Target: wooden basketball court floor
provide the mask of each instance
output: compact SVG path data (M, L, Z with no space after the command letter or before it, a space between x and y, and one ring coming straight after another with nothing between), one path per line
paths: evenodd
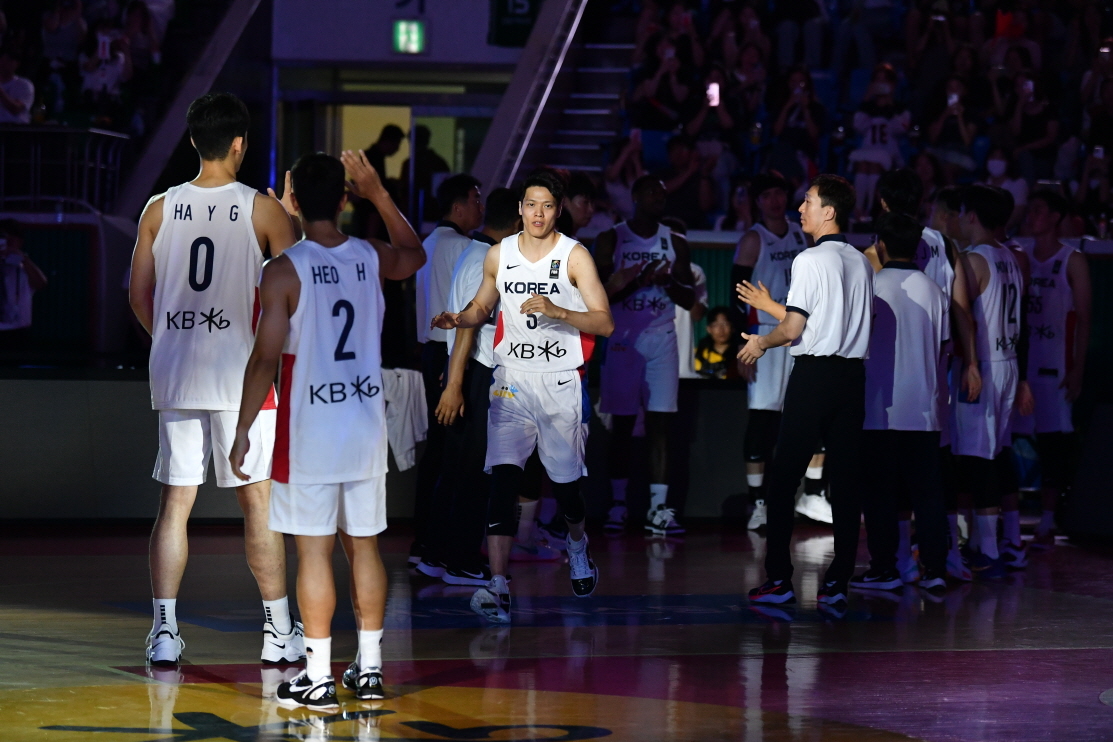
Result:
M387 701L361 704L342 689L340 713L320 714L280 709L271 696L276 685L297 670L259 665L261 610L236 527L193 528L190 562L179 600L179 623L186 646L181 669L151 670L144 666L144 639L150 626L145 527L92 525L0 528L0 740L67 742L254 740L761 740L1113 740L1113 550L1064 543L1003 581L962 586L936 598L911 587L896 595L853 595L842 618L817 613L814 597L821 568L833 545L828 530L799 527L794 548L800 604L795 611L758 613L741 596L761 579L762 536L717 528L698 530L681 541L648 540L638 533L611 540L595 534L592 550L603 575L596 595L584 601L571 596L565 564L514 564L515 622L512 628L489 628L466 608L472 588L453 588L409 572L406 567L407 531L393 526L381 540L391 580L384 649ZM337 677L356 651L351 608L341 599L332 642ZM338 582L346 584L346 567L338 554Z

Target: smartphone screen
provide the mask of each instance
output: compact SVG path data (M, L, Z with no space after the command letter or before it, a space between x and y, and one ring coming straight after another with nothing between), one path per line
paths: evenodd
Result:
M957 93L950 93L947 97L947 103L948 107L952 107L959 103L959 97Z
M710 107L716 107L720 105L720 88L719 83L712 82L707 85L707 90L706 92Z

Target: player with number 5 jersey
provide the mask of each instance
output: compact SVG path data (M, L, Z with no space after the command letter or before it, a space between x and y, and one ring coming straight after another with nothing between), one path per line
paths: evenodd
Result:
M250 431L254 450L245 465L247 481L235 478L227 462L239 406L242 375L253 343L257 281L266 254L279 255L294 242L294 226L282 203L235 180L247 147L248 112L243 102L229 94L209 94L193 102L187 114L190 136L202 162L198 177L151 199L141 217L130 277L130 301L137 318L153 339L149 362L152 403L159 415L159 450L153 477L164 486L151 543L151 571L155 619L148 641L147 660L153 663L177 663L184 645L178 633L175 614L177 593L187 558L186 525L198 486L206 481L209 459L213 457L218 487L235 489L245 515L246 553L263 597L265 612L263 662L296 661L302 654L300 628L290 620L285 588L285 552L282 537L267 530L269 482L276 415L272 388L264 412Z
M265 268L260 288L262 311L256 339L243 379L242 401L230 463L238 478L248 478L242 467L252 448L249 431L266 400L270 381L278 371L281 395L269 523L271 530L294 535L298 551L298 604L305 625L306 671L277 688L279 704L324 709L338 707L331 669L331 622L336 599L331 560L338 531L349 561L358 626L358 655L343 676L343 684L361 700L383 699L381 645L387 581L375 538L386 528L386 493L387 449L380 354L384 302L379 279L404 280L425 264L426 254L413 229L397 209L363 153L344 152L343 162L321 152L300 158L292 170L292 208L300 213L307 237ZM352 174L353 192L370 200L384 219L392 244L351 238L338 231L336 223L346 203L345 168Z
M551 172L541 171L526 178L520 204L524 230L491 247L484 262L484 278L476 295L460 313L445 312L433 319L432 326L447 329L477 327L500 305L494 344L494 370L488 424L486 467L492 474L492 489L488 504L487 541L493 579L473 595L471 608L492 623L510 623L511 609L507 573L510 551L518 526L517 502L523 483L525 463L536 447L568 524L568 548L572 587L577 597L589 597L597 584L598 572L591 560L584 531L585 507L578 480L586 474L582 417L581 366L589 359L595 335L609 336L615 329L606 294L587 249L555 230L564 194L563 182Z

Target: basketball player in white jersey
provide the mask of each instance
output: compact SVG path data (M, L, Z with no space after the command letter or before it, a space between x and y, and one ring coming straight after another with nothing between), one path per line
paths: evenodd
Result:
M743 236L737 247L732 268L732 285L764 286L773 301L783 304L788 293L792 262L809 245L799 225L786 219L787 198L792 189L778 174L761 174L752 179L751 189L760 217L759 222ZM771 459L779 428L780 416L792 363L787 345L769 349L757 363L740 367L742 375L748 382L748 421L744 445L746 460L747 483L754 506L748 526L751 531L766 525L766 509L764 495L764 473L766 462ZM752 305L735 306L740 316L735 323L741 329L767 335L780 321Z
M645 175L634 182L631 191L635 207L634 217L597 236L594 254L601 278L606 281L616 330L609 343L601 375L600 411L614 415L609 457L613 502L605 527L614 533L624 531L627 514L625 502L630 472L631 441L638 411L644 409L649 452L650 506L645 527L655 536L680 535L685 531L675 520L675 511L667 506L669 414L678 411L679 365L675 318L676 305L690 310L696 301L687 240L661 223L666 203L666 190L660 179Z
M336 599L332 560L337 532L351 566L351 584L358 629L358 655L343 676L343 684L361 700L383 699L381 644L387 588L386 574L378 551L377 535L386 529L387 437L381 373L381 339L384 303L380 279L409 279L425 262L425 252L416 234L394 204L363 151L342 153L343 162L322 153L302 156L292 169L293 208L300 213L306 238L266 266L260 286L262 312L256 339L242 380L242 402L229 462L239 479L250 478L243 468L256 448L249 432L266 400L272 380L280 373L280 413L274 450L273 487L268 521L273 531L295 535L298 552L298 605L305 624L306 669L275 691L279 704L329 710L339 707L331 667L331 625ZM346 203L344 168L351 172L354 195L370 200L384 220L392 244L345 236L335 225Z
M511 603L506 576L510 552L518 526L517 505L527 459L537 450L568 525L567 547L573 591L577 597L589 597L596 587L599 572L591 559L584 530L585 508L578 480L586 475L581 370L590 357L596 335L609 336L614 328L608 301L590 254L582 245L554 230L563 197L563 182L551 172L540 171L528 177L523 187L520 211L525 229L490 249L485 260L483 281L473 300L459 313L446 312L433 319L434 325L446 329L477 327L499 306L494 341L494 370L488 421L488 444L485 465L493 477L488 510L487 543L493 577L487 586L479 588L471 600L471 608L492 622L509 623Z
M965 255L971 270L967 282L975 326L976 348L982 383L980 395L975 399L954 389L952 393L956 400L952 408L952 449L955 456L959 491L972 497L975 510L975 537L970 539L970 567L976 576L995 578L1003 576L1005 568L997 546L997 526L1001 495L994 459L1010 444L1010 420L1014 401L1023 409L1030 406L1031 394L1018 372L1018 350L1023 350L1022 324L1024 277L1014 253L994 238L994 232L1006 223L1012 211L1011 201L989 186L973 185L963 191L959 226L970 247Z
M300 625L291 622L286 593L283 536L267 529L271 459L276 415L273 393L267 398L264 410L251 430L254 451L245 465L246 483L236 479L227 463L241 399L241 379L253 339L257 282L266 252L275 257L295 242L294 226L282 203L235 181L247 147L248 112L242 101L229 94L209 94L191 103L187 116L191 139L202 161L198 177L151 199L140 220L129 287L130 303L140 323L151 333L150 376L153 408L159 411L159 452L153 477L164 486L149 548L155 619L146 649L149 663L177 663L184 645L178 630L175 612L177 594L188 556L187 523L199 485L204 482L213 452L218 487L234 488L245 516L246 559L260 587L265 609L263 662L291 662L303 655Z
M1027 232L1035 237L1034 244L1028 253L1030 274L1027 301L1029 337L1028 378L1034 399L1033 427L1041 464L1043 512L1031 547L1039 550L1054 546L1054 523L1055 505L1063 488L1069 484L1071 449L1074 444L1072 416L1072 405L1081 392L1090 333L1092 298L1088 263L1083 253L1059 241L1059 225L1069 212L1065 199L1053 190L1038 190L1028 198Z

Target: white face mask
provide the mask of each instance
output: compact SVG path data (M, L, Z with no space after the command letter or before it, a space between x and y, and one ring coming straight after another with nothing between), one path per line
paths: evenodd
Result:
M992 159L987 161L987 170L992 177L1002 177L1006 172L1008 163L1004 160L1000 159Z

